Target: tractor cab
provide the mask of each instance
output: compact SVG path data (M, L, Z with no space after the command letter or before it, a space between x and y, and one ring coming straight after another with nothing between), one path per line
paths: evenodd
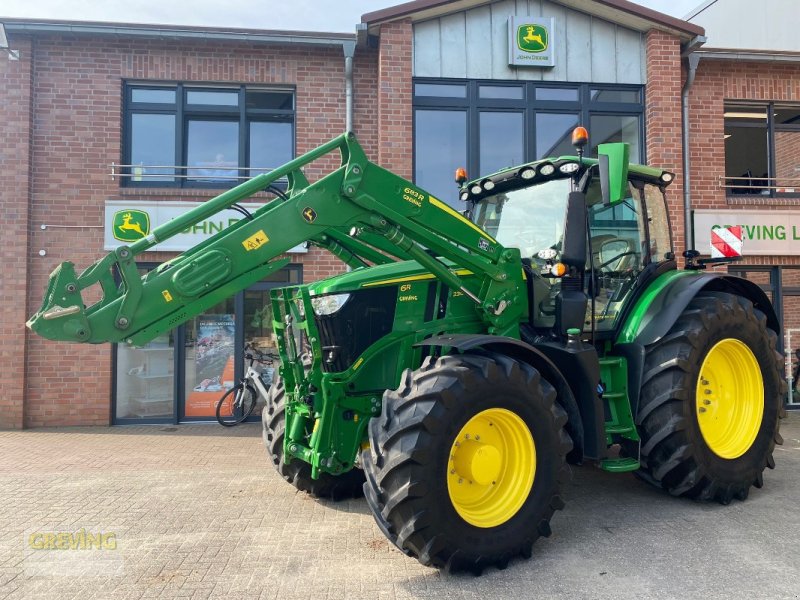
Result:
M615 331L627 306L645 281L661 272L660 265L675 267L664 190L674 177L669 172L644 166L627 164L627 149L624 144L605 144L600 147L600 159L570 156L542 160L499 172L462 186L460 198L468 203L468 213L474 222L505 246L518 248L521 254L529 293L529 324L538 335L564 335L567 329L576 328L597 334L601 338Z

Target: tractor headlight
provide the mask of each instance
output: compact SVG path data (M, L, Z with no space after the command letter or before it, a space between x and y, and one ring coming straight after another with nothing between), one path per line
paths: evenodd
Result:
M570 162L563 164L559 167L559 171L564 174L568 174L576 172L579 168L579 164L574 162Z
M487 179L482 182L482 186L485 191L490 191L495 188L495 184L492 180L488 179Z
M334 294L312 297L311 301L314 312L317 316L324 316L333 314L337 312L346 304L350 297L350 293L346 293L342 294Z
M543 176L549 176L553 174L555 170L555 166L549 163L546 163L539 168L539 173Z
M527 180L533 179L535 175L535 170L531 167L526 167L519 172L519 175L522 179Z

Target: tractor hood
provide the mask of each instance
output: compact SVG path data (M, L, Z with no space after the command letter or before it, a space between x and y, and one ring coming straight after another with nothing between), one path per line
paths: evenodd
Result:
M376 287L435 278L436 277L415 261L403 261L371 267L360 268L335 276L308 284L309 293L312 297L326 294L350 292L364 288ZM469 274L465 271L455 271L460 275ZM446 264L453 264L446 261L442 261Z

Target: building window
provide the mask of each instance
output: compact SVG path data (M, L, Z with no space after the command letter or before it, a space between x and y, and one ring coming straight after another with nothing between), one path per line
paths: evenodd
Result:
M775 104L725 103L725 173L727 193L733 195L751 195L770 196L800 193L800 106L781 105Z
M575 150L571 144L571 132L576 125L589 127L591 146L586 152L594 157L599 143L622 141L630 143L632 162L643 162L643 86L591 86L587 84L557 84L537 82L414 79L415 154L414 159L414 176L416 184L459 209L453 175L456 167L466 167L471 177L489 174L504 168L550 156L575 155Z
M131 83L125 86L125 131L123 137L123 184L131 186L184 187L229 187L249 177L268 171L294 158L294 91L241 86L217 87L184 84L160 85Z

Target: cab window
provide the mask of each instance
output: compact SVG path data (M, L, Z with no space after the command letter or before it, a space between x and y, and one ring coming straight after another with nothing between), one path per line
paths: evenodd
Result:
M591 247L591 265L587 265L587 271L593 265L595 278L587 278L587 289L590 295L590 313L592 304L591 299L593 294L595 331L613 331L619 314L632 291L637 277L650 260L650 252L647 246L646 220L640 200L640 192L630 182L627 197L612 206L604 205L600 196L599 184L594 183L587 193Z

